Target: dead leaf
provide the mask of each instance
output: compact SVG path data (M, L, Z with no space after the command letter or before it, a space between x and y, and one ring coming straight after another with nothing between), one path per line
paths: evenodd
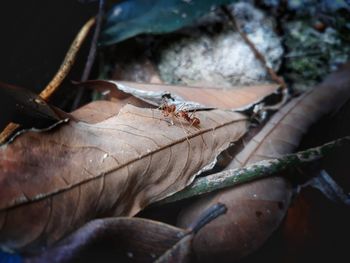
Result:
M93 220L82 227L61 241L57 245L36 256L28 257L23 261L26 263L57 262L61 263L94 262L138 262L142 263L147 262L185 262L191 255L191 241L193 237L192 233L188 230L178 228L160 222L138 218L130 218L118 217Z
M320 118L326 114L330 114L338 110L350 97L350 64L341 70L330 75L324 82L297 98L290 102L274 115L271 119L263 128L244 148L239 154L235 156L234 160L227 169L245 166L247 164L252 163L266 159L282 157L280 156L293 152L299 144L303 135L307 132L311 125L317 122Z
M226 262L233 262L258 249L267 239L278 226L285 214L290 202L291 192L289 183L283 177L273 177L264 179L212 194L197 201L185 208L179 219L179 225L184 226L190 222L195 214L217 202L224 203L228 209L227 214L203 228L194 238L194 250L200 261L209 262L219 259ZM333 74L320 85L292 101L275 114L259 133L251 139L241 152L236 155L233 161L226 169L232 169L266 159L277 158L284 154L291 153L299 144L302 137L309 127L323 115L332 111L341 106L350 97L350 77L348 73L350 66Z
M187 263L191 262L192 254L191 246L192 244L193 235L187 235L175 244L172 248L167 251L159 258L154 262L157 263L167 263L174 262L172 263L181 262Z
M296 262L310 262L310 260L317 262L324 262L328 261L341 262L348 257L348 244L347 240L350 234L349 222L350 218L350 212L348 207L337 205L330 201L320 192L309 187L302 189L300 193L292 203L285 220L281 227L282 239L280 242L283 246L282 247L284 257L279 261Z
M26 128L44 128L48 127L61 120L62 118L57 110L49 105L42 99L40 97L29 90L4 83L0 83L0 98L1 112L2 112L0 120L0 131L10 122L14 122L22 125Z
M118 114L121 108L127 104L122 103L118 103L107 101L94 101L78 109L71 113L76 119L85 122L92 124L100 122L105 120Z
M201 104L207 107L210 107L228 109L239 108L260 100L264 97L276 91L278 86L274 84L270 84L254 86L250 86L232 89L207 88L157 84L147 84L134 82L104 81L98 80L96 81L89 81L79 84L87 87L96 89L102 92L107 92L110 98L116 98L119 100L129 97L130 95L118 89L118 84L119 84L146 92L168 92L179 96L186 101L193 101Z
M94 262L98 261L107 262L154 262L163 263L174 262L191 262L192 256L192 242L193 234L208 223L217 218L226 212L226 207L221 204L216 204L194 220L189 229L182 229L160 222L138 218L127 218L123 217L99 219L89 222L53 246L46 249L39 254L25 256L24 263L58 262L62 263L77 262Z
M242 107L259 100L264 97L276 91L278 87L276 84L271 84L251 86L241 87L233 89L227 89L196 87L180 86L170 85L152 84L148 84L128 82L113 82L117 84L119 83L147 91L156 91L165 90L178 95L188 101L194 101L209 107L214 107L226 109L230 109Z
M234 112L218 110L202 111L195 114L202 121L199 129L175 119L175 125L170 126L160 110L142 109L127 104L116 116L99 123L93 124L72 121L56 130L41 134L30 132L18 137L13 143L0 148L0 164L1 168L0 188L4 189L0 193L0 243L2 248L25 251L33 251L50 245L78 227L97 217L116 216L131 216L148 205L182 189L192 181L196 173L213 163L218 154L229 146L230 142L236 141L246 132L247 120L245 116Z
M200 262L213 262L214 259L220 262L235 262L260 247L277 227L283 218L288 207L291 193L289 184L283 179L276 177L254 181L248 184L241 185L231 189L220 191L216 194L207 195L183 209L178 219L178 225L185 228L197 214L211 206L214 203L220 202L226 205L228 210L227 213L216 220L208 224L195 235L193 242L193 247L196 256Z

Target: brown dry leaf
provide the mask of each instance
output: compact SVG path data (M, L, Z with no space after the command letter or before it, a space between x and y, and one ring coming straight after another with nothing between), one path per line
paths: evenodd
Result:
M312 124L316 123L322 116L333 112L340 108L350 97L350 64L341 70L329 76L324 82L295 99L290 102L274 115L268 123L264 127L244 148L239 154L235 156L234 161L230 164L228 168L233 168L245 166L245 165L266 159L282 157L282 155L290 153L298 146L303 135L305 134Z
M71 113L71 114L75 119L92 124L100 122L105 120L118 114L118 113L123 106L126 106L121 102L122 103L118 103L107 101L94 101L92 102L87 104L78 109Z
M191 222L195 214L218 202L224 203L228 209L227 214L205 226L194 238L194 249L199 259L204 262L209 262L220 259L224 262L233 262L253 252L261 246L279 225L289 205L291 194L289 183L281 177L267 178L230 189L219 191L197 201L185 208L179 220L179 225L184 226ZM241 167L264 159L277 158L284 154L292 152L299 144L301 138L311 125L317 121L321 116L341 106L350 97L350 76L349 72L350 66L333 74L317 87L290 102L277 113L272 118L256 136L251 139L245 147L235 158L227 169Z
M28 263L60 262L58 263L97 262L137 262L141 263L152 262L190 262L188 260L191 255L191 241L193 237L192 233L188 230L181 229L176 227L155 221L138 218L129 218L119 217L93 220L82 227L40 255L26 258L23 262Z
M56 130L41 134L29 132L17 138L13 143L0 148L0 164L1 168L0 189L0 245L5 249L30 251L50 245L68 233L94 218L110 216L131 216L146 206L182 189L192 181L196 173L215 160L218 154L229 146L230 142L237 141L247 130L247 120L245 116L231 111L214 110L197 112L196 116L201 120L200 128L192 127L188 124L175 119L175 125L170 126L160 110L144 109L127 105L116 116L99 123L93 124L72 121Z
M350 212L348 208L332 202L328 199L319 191L310 187L303 188L291 205L288 211L287 217L281 228L282 237L281 241L282 245L281 249L284 249L283 258L279 261L288 262L310 262L310 259L315 262L326 262L328 261L341 262L348 257L348 244L347 240L350 234L349 222L350 220Z
M117 115L121 108L128 104L130 104L139 107L153 108L153 106L132 96L128 96L123 98L119 98L112 101L100 100L94 101L87 104L72 112L71 116L75 119L92 124L100 122L104 120L113 116Z
M277 85L273 84L250 86L232 89L207 88L171 85L159 84L147 84L134 82L106 81L96 80L98 81L89 81L79 84L87 87L96 89L102 92L109 91L109 98L113 98L119 101L130 97L131 95L125 93L117 88L118 83L137 89L149 92L152 91L167 91L173 94L175 94L187 101L194 101L199 103L208 107L214 107L230 109L242 107L260 100L264 97L276 91L278 87Z
M275 177L254 181L250 183L238 186L232 189L225 190L205 196L183 209L178 219L178 225L185 228L197 214L207 209L213 204L219 202L225 204L228 210L226 214L220 217L207 225L196 234L193 241L193 248L199 262L212 262L217 259L220 262L234 262L251 253L261 246L278 226L283 218L288 207L291 194L291 190L289 184L281 178Z
M0 104L1 108L0 123L0 132L10 122L14 122L22 125L28 128L34 127L37 128L46 128L61 120L63 116L60 116L60 112L59 112L53 107L49 105L41 98L36 94L27 89L3 83L0 82Z
M85 122L92 123L96 123L117 114L125 105L130 104L139 107L150 108L154 108L154 106L131 95L118 92L119 95L114 97L110 100L99 100L91 102L83 106L71 113L74 117Z
M188 101L194 101L209 107L214 107L230 109L242 107L259 100L264 97L276 91L279 85L274 84L270 84L250 86L243 87L232 89L206 88L198 87L178 86L172 85L152 84L148 84L128 82L115 82L117 83L121 83L125 85L148 91L156 91L165 90L178 95Z
M174 263L178 262L187 263L193 262L192 260L193 256L192 245L193 235L188 235L184 237L179 241L170 249L169 249L160 257L154 262L157 263L169 263L173 262Z

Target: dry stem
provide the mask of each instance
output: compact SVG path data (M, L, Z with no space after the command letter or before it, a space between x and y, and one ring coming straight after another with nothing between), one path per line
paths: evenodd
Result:
M70 48L65 57L58 71L54 77L50 82L40 94L40 97L45 100L48 100L51 96L58 88L71 69L75 61L78 52L82 44L86 38L90 30L95 23L95 18L90 18L92 19L88 20L77 35L70 47Z
M257 49L254 44L240 28L237 23L235 18L227 8L228 7L223 7L222 9L225 13L229 19L233 26L237 31L245 42L250 48L253 52L257 59L258 59L269 74L272 80L273 80L280 85L283 89L287 89L287 86L283 78L283 77L278 76L276 72L270 67L267 64L267 62L265 58Z
M208 193L217 190L233 186L277 174L288 169L297 167L303 164L314 162L323 158L338 147L350 143L350 135L330 142L320 146L296 153L287 155L277 159L264 160L242 168L226 170L221 172L197 179L189 186L183 190L165 199L161 200L158 204L164 204L173 202Z

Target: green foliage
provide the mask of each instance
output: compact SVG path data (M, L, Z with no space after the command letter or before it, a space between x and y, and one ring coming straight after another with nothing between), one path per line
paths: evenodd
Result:
M329 13L338 11L342 9L345 10L349 11L350 9L350 4L348 0L288 0L287 3L287 8L290 10L301 12L305 14L310 14L321 11L321 12L325 12ZM264 0L262 1L265 5L270 6L276 6L280 5L280 4L285 1L279 0Z
M171 32L185 26L189 25L199 18L207 13L213 8L220 5L236 2L235 0L150 0L128 0L113 6L106 18L106 23L101 35L101 44L106 45L114 44L142 33L151 33L158 34Z
M323 32L319 32L312 27L312 19L306 19L304 20L296 20L287 24L286 27L285 44L287 48L288 52L286 56L286 67L287 77L300 87L305 86L311 86L318 82L333 70L337 68L337 66L346 62L350 57L350 43L345 39L343 37L339 30L329 27Z

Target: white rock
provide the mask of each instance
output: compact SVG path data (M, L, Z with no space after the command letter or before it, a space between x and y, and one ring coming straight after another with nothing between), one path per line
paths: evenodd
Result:
M269 78L267 72L238 33L233 31L231 28L226 28L223 32L214 36L203 35L179 40L161 51L160 57L160 61L158 65L161 77L165 82L175 84L197 85L215 87L228 87L266 82ZM278 70L283 52L281 41L274 31L272 21L261 12L248 3L240 3L230 6L232 12L235 16L237 21L243 28L250 40L254 43L256 47L265 57L268 63L273 69Z

